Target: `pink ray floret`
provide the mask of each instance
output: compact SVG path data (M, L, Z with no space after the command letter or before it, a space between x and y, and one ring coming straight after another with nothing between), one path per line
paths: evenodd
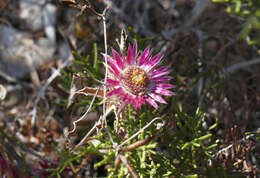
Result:
M133 105L135 109L140 109L143 104L148 103L157 109L158 107L157 103L168 104L160 95L171 96L175 93L167 89L175 88L175 86L168 83L172 78L171 76L166 76L172 71L166 66L156 69L156 67L161 61L163 57L163 53L159 53L152 57L152 50L148 46L139 56L138 52L137 43L135 42L133 46L129 45L126 56L122 54L121 56L116 50L112 49L113 57L107 55L107 59L109 64L110 78L107 78L107 86L109 90L107 97L115 96L121 98L122 102Z

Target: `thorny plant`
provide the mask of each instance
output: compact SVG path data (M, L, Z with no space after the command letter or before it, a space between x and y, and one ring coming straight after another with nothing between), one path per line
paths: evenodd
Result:
M175 116L176 122L171 121L173 116L161 116L156 109L150 114L145 114L149 109L146 107L142 107L142 113L140 110L134 111L130 104L136 109L141 107L146 101L158 110L158 105L155 101L166 104L168 103L157 94L169 96L174 94L164 88L174 88L173 85L166 83L160 83L169 81L171 77L161 77L171 72L167 67L163 67L157 70L149 71L160 62L162 55L160 53L151 58L152 52L148 46L138 58L137 48L137 44L128 47L128 51L125 53L126 35L122 30L121 39L118 43L120 50L121 56L112 48L113 58L107 54L106 20L105 15L109 7L106 7L102 14L97 13L92 7L88 0L86 5L79 5L73 1L72 6L81 9L80 16L87 9L91 9L97 16L103 20L104 32L105 54L103 54L105 60L104 64L105 70L104 82L100 81L102 74L99 74L97 63L99 63L96 55L94 62L94 68L85 63L89 61L74 53L75 59L82 60L77 64L87 65L85 69L94 80L98 82L101 86L96 88L92 88L88 86L81 89L75 85L82 76L73 75L70 90L70 96L67 108L71 116L76 99L79 95L92 96L87 111L78 119L71 124L69 130L65 130L65 135L68 139L70 152L71 150L73 155L66 155L71 158L67 160L64 165L56 170L59 172L69 165L73 167L73 161L87 157L84 163L90 159L89 154L99 155L104 158L94 166L99 167L103 165L110 165L108 169L109 176L116 176L123 177L130 174L132 177L155 176L161 175L168 176L172 175L181 176L192 174L195 176L200 175L214 175L216 170L212 169L205 170L204 167L219 169L218 164L214 163L213 155L216 151L218 141L214 141L213 135L209 131L216 128L217 124L204 129L205 116L197 109L195 116L190 116L183 114L181 107ZM100 98L103 105L103 114L94 123L85 136L74 146L70 138L71 135L75 133L78 127L78 123L87 118L90 111L97 107L95 103L95 98ZM174 138L176 145L164 145L169 152L165 153L159 149L165 149L158 144L155 140L161 139L162 146L167 138ZM177 124L178 134L172 132L165 128L166 122L168 126ZM113 112L115 120L111 127L111 122L105 119ZM88 145L86 149L80 147L84 144ZM152 115L158 116L153 119L147 120L147 118L152 118ZM174 158L174 161L168 161L169 157ZM245 155L250 149L244 151ZM138 125L138 129L132 128ZM166 138L161 138L162 134ZM160 159L165 161L163 164ZM176 168L181 165L180 169ZM92 133L96 130L96 134ZM77 155L75 159L74 154Z
M107 55L107 44L105 15L108 8L107 6L101 15L91 8L92 6L88 0L88 5L82 6L81 14L86 8L90 8L97 16L102 17L104 28L104 34L105 52L104 56L105 60L104 64L105 68L105 75L104 82L101 88L91 89L96 90L95 93L88 92L88 86L76 92L75 88L71 85L70 100L68 107L69 108L73 101L75 95L77 94L94 95L86 113L79 119L73 122L73 128L69 131L65 131L66 138L76 130L76 124L82 120L89 112L100 89L103 94L98 96L103 98L103 114L93 127L78 145L81 145L88 136L96 129L102 129L105 122L106 124L106 117L113 111L116 117L117 125L116 130L118 127L119 117L125 109L127 104L132 104L135 109L140 108L146 102L148 103L157 109L158 105L155 101L166 104L168 103L160 96L158 94L170 96L174 93L166 89L174 88L175 86L164 82L171 81L171 77L165 75L171 72L167 66L157 69L154 68L160 63L163 56L161 52L153 57L151 57L152 51L148 46L140 56L139 56L136 42L132 48L130 44L126 56L124 52L127 37L124 31L122 31L121 40L119 44L121 55L112 48L113 58ZM106 94L107 88L113 88L110 92ZM106 108L107 102L110 106L107 110ZM111 96L115 95L118 97L112 98ZM74 80L72 80L72 85L74 84ZM108 60L110 65L108 67ZM109 97L109 100L106 98Z

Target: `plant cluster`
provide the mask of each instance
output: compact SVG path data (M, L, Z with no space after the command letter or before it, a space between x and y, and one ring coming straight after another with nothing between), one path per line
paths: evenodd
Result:
M168 105L160 105L153 109L150 105L135 106L135 102L128 104L120 94L111 99L107 98L108 106L112 107L115 103L117 107L119 102L125 102L119 113L117 110L106 116L105 125L92 123L93 126L101 130L88 138L81 135L80 144L76 143L70 143L69 152L66 152L66 157L70 157L56 170L55 174L59 174L66 166L77 164L86 159L84 163L91 162L91 157L98 158L101 160L95 163L94 167L98 169L103 166L109 177L124 177L128 176L137 177L157 177L161 176L168 177L172 176L183 177L188 176L215 175L222 167L213 155L217 152L218 140L214 135L212 131L216 131L217 123L216 119L211 126L206 126L206 115L201 112L198 107L196 111L189 114L183 111L180 103L177 109L174 97L167 96ZM102 100L104 92L97 94L99 90L97 86L101 84L96 81L96 76L102 76L102 70L96 70L95 65L101 63L95 54L97 54L97 49L95 46L93 55L86 58L82 57L74 52L76 69L83 69L78 75L84 75L84 78L80 78L81 83L87 82L88 86L82 89L78 88L78 93L83 93L88 96L77 97L77 102L87 104L92 106L92 111L98 111L102 116ZM73 81L72 76L75 71L71 70L72 74L64 73L64 81ZM109 59L111 64L115 64L112 60L120 56L113 50L114 55L113 59ZM93 96L102 99L93 103ZM92 128L85 127L85 135ZM96 58L91 64L88 59L92 57ZM114 65L111 70L114 74L116 69ZM143 52L141 56L145 56L148 48ZM222 175L227 175L224 170ZM124 58L127 59L127 52ZM113 86L111 81L109 86ZM70 101L71 104L76 101ZM82 142L81 139L87 139Z

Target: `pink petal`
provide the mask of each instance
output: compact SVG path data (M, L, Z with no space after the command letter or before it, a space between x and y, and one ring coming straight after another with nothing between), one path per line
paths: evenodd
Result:
M146 98L146 101L155 108L158 109L158 104L151 98Z
M152 51L150 53L150 47L148 46L144 51L141 56L140 58L139 65L141 65L145 63L146 61L150 56Z
M163 66L165 67L162 67L153 71L152 73L152 77L156 78L157 77L168 74L168 71L170 74L171 70L168 69L168 66Z
M152 75L156 75L157 74L168 70L168 66L163 66L165 67L162 67L153 71L152 74Z
M117 86L121 83L119 81L108 78L107 79L107 83L108 87L112 87Z
M145 101L142 96L137 96L134 101L138 109L141 109L142 104L146 103L145 102Z
M133 62L136 63L137 61L136 62L137 58L137 45L136 40L133 46L132 54L133 58Z
M156 84L156 87L164 88L169 89L177 87L176 86L171 84L163 83L159 83L161 84Z
M118 77L120 72L120 69L119 68L113 59L109 56L107 56L107 59L111 67L116 75L116 77Z
M127 104L132 104L133 106L133 103L134 99L132 95L129 94L122 89L118 95L122 97L123 101Z
M175 94L174 93L168 90L158 87L156 87L154 91L155 93L167 96L171 96Z
M127 64L130 65L131 65L132 61L131 56L132 58L131 54L132 56L132 52L131 45L129 44L127 56Z
M154 76L154 78L158 77L169 74L169 72L170 74L172 70L168 70L160 73L158 73L154 75L152 75L152 79Z
M155 82L164 82L169 81L174 77L169 76L166 76L162 77L153 78L151 79Z
M106 94L107 97L117 94L119 94L122 89L123 88L117 88L111 91Z
M147 62L143 64L145 70L149 72L149 71L157 65L161 60L163 56L163 54L162 53L158 53L157 55L152 58Z
M118 96L124 97L127 93L123 90L123 88L121 88L121 89L118 93Z
M118 66L121 70L123 69L123 65L120 55L116 52L117 51L112 48L112 53L114 57L114 59L115 59Z
M137 107L134 109L139 109L140 111L142 104L143 103L137 103Z
M164 104L167 104L167 102L160 96L153 93L150 93L149 96L151 96L154 100Z
M132 96L127 93L123 92L121 94L123 97L123 101L129 104L133 104L130 102L133 100Z
M138 103L134 102L132 104L136 110L137 109L138 109L139 106Z
M119 75L114 72L115 71L110 68L108 68L109 72L113 74L114 76L118 77Z

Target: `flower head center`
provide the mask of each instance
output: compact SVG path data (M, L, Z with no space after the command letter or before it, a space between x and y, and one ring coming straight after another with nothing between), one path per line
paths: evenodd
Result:
M147 77L145 72L143 71L137 70L139 69L135 69L132 74L132 82L136 84L137 85L141 85L146 81Z
M120 82L122 86L126 90L131 93L135 95L143 95L149 90L151 81L149 76L145 70L138 66L129 66L123 71L120 78L121 80Z

